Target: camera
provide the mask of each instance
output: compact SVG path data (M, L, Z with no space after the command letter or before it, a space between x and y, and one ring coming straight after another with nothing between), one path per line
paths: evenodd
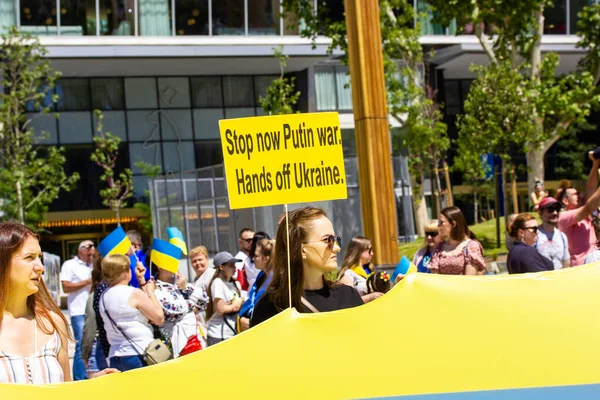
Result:
M600 160L600 147L598 147L594 150L589 152L592 153L593 160Z

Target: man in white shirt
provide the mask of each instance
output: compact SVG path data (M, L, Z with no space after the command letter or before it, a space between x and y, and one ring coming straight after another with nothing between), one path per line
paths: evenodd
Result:
M243 290L249 290L256 278L259 271L255 275L253 270L256 269L249 258L252 245L252 241L254 237L254 231L249 228L243 228L239 234L238 242L240 250L236 255L235 258L241 260L240 262L236 262L236 271L237 273L236 278L240 283ZM240 271L244 271L241 274ZM242 277L245 279L240 279Z
M64 263L61 268L60 279L62 283L63 292L67 294L68 306L73 332L76 342L76 350L74 358L73 371L73 380L82 380L87 379L87 373L85 365L81 358L81 345L82 335L85 318L85 310L91 287L92 258L95 252L95 246L93 242L89 240L85 240L79 244L78 255Z
M535 247L541 255L552 261L555 270L570 267L570 260L569 243L565 234L557 229L559 212L564 206L552 197L545 197L540 201L538 210L542 223L539 228Z

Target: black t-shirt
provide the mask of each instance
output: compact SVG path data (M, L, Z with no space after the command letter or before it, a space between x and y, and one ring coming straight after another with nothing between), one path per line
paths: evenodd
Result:
M552 261L542 255L533 247L519 241L514 243L512 250L509 253L507 261L509 273L513 274L544 271L549 270L553 270L554 268Z
M318 311L323 312L355 307L364 304L362 298L354 288L346 285L337 284L330 288L325 286L321 289L317 290L304 290L304 296ZM251 320L251 327L256 325L274 316L280 312L274 304L269 294L265 294L258 302L255 307ZM301 312L307 313L312 312L303 305Z

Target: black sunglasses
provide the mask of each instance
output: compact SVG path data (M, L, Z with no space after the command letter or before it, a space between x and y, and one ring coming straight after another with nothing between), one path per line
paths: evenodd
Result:
M240 239L246 242L247 243L252 243L252 242L254 238L250 238L246 239Z
M537 233L538 231L538 227L537 226L533 227L526 227L522 229L529 230L533 233Z
M438 236L439 232L435 232L429 231L431 232L425 232L426 237L429 236L433 237L433 238Z
M327 246L329 250L333 250L335 244L337 243L337 244L341 249L342 245L342 241L340 236L339 236L330 235L325 238L327 242ZM305 243L318 242L322 241L321 240L317 240L319 241L309 241Z

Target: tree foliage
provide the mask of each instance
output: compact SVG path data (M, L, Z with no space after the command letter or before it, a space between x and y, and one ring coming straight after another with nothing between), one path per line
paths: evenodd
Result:
M549 52L542 57L541 45L544 23L544 10L554 5L553 0L429 0L435 12L435 21L444 24L456 19L459 33L467 27L472 27L490 62L489 73L497 78L501 71L516 77L515 73L520 74L519 85L523 91L523 97L532 102L533 107L529 116L532 128L523 132L525 140L519 141L520 149L527 153L529 172L528 182L533 190L534 176L544 176L543 155L561 136L566 134L570 126L583 123L590 113L600 105L600 97L596 86L600 77L600 5L587 6L579 14L578 35L581 39L577 46L587 49L587 53L580 63L578 70L558 77L555 70L559 63L559 55ZM489 94L486 100L499 105L492 97L500 99L514 88ZM490 138L505 131L489 132ZM466 123L473 119L463 119L463 130ZM515 98L516 104L522 104L522 100ZM523 86L522 78L528 82Z
M119 146L121 139L117 136L103 130L103 115L99 110L95 110L97 121L96 135L93 139L95 146L95 150L89 158L104 171L99 179L107 186L100 190L100 194L103 199L103 204L111 209L116 213L117 223L120 224L120 209L126 205L126 201L132 197L133 182L131 169L126 168L117 175L115 170L118 157Z
M280 74L279 78L275 79L267 89L266 97L259 96L259 103L263 110L269 115L291 114L295 111L293 109L298 101L301 92L295 90L295 77L288 78L284 75L289 57L283 53L283 45L273 49L274 53L274 57L278 60L280 68Z
M40 43L38 38L26 33L22 33L13 27L1 36L0 51L0 77L2 90L0 90L0 198L4 199L4 209L6 217L34 226L41 221L50 204L58 197L61 190L70 191L75 185L80 176L76 172L68 177L63 168L65 162L64 149L53 146L40 146L41 141L49 134L36 135L31 125L36 116L50 113L53 105L58 99L52 92L56 81L61 75L50 67L49 61L45 58L47 51Z

